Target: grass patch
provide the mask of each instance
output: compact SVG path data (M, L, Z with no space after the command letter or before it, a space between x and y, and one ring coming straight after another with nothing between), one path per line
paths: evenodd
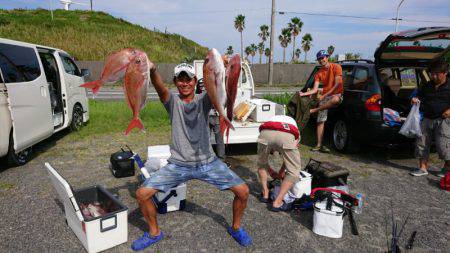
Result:
M263 98L270 101L280 104L287 105L293 95L293 93L287 92L280 94L267 94L263 95Z
M132 112L126 103L126 101L99 101L90 99L89 102L90 118L89 123L78 132L71 134L72 138L84 138L95 135L102 134L123 133L132 119ZM140 117L144 125L146 132L155 132L170 131L170 124L168 114L160 101L149 101L146 105L140 112ZM130 135L138 132L135 128Z
M0 182L0 190L5 190L5 191L10 189L14 187L14 185L10 183L4 182Z
M5 10L0 10L0 31L1 37L63 49L69 53L78 60L102 60L113 51L129 47L139 48L146 52L151 60L155 62L170 62L191 61L195 59L203 59L208 49L180 35L150 30L115 17L103 12L95 12L79 10L68 11L54 10L54 18L52 22L50 12L44 9L28 10L21 9Z

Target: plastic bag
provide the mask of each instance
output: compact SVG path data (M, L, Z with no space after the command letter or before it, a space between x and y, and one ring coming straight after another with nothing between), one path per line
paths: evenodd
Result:
M420 103L415 103L412 107L409 113L405 122L401 128L399 132L401 134L409 138L418 138L422 136L422 133L420 125L420 114L419 110L420 106Z

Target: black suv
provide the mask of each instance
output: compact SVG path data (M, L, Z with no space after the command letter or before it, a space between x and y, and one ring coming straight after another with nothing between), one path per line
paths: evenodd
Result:
M335 148L342 152L353 152L357 150L360 144L367 144L384 145L407 140L397 133L402 125L391 126L383 120L383 112L386 107L398 112L401 118L405 118L409 112L411 95L417 87L430 80L429 74L426 69L427 65L432 61L442 57L449 58L450 44L450 27L433 27L406 31L389 35L381 44L374 54L375 62L368 60L359 60L338 62L342 67L344 88L343 103L329 111L327 125L327 131L332 130L332 141ZM304 92L313 86L314 76L320 66L316 66L302 90Z

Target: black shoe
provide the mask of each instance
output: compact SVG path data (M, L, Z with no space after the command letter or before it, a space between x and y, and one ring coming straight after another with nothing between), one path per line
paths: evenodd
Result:
M258 200L262 203L269 203L269 198L264 198L262 194L258 196Z

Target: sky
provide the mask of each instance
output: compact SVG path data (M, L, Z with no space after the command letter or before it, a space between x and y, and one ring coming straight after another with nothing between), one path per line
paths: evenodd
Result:
M227 47L231 45L236 53L240 51L240 34L234 27L234 18L240 14L245 15L244 48L252 43L257 44L261 41L257 35L262 24L270 25L270 17L272 0L210 0L206 1L182 0L93 0L94 11L102 11L148 28L180 34L208 48L215 48L224 53ZM373 53L381 41L389 34L395 31L395 21L390 19L396 17L396 9L400 0L286 0L276 0L275 32L275 49L274 53L275 61L281 61L283 53L278 38L282 28L286 27L291 18L296 17L302 19L303 25L300 35L296 40L296 48L300 46L301 37L306 33L311 33L313 40L311 49L307 55L307 60L314 61L317 50L326 49L330 44L335 47L335 54L360 53L363 58L373 59ZM450 0L405 0L400 8L399 17L404 20L399 22L398 31L429 26L450 26ZM63 9L60 0L0 0L0 9L25 8L30 9L41 8L50 9L50 1L53 1L53 8ZM381 19L366 19L333 17L321 15L306 15L301 13L344 15L377 18ZM89 9L89 0L75 0L88 5L71 5L71 9ZM286 58L290 59L292 55L292 43L286 48ZM303 51L299 57L303 60L305 56ZM269 47L268 40L265 47Z

